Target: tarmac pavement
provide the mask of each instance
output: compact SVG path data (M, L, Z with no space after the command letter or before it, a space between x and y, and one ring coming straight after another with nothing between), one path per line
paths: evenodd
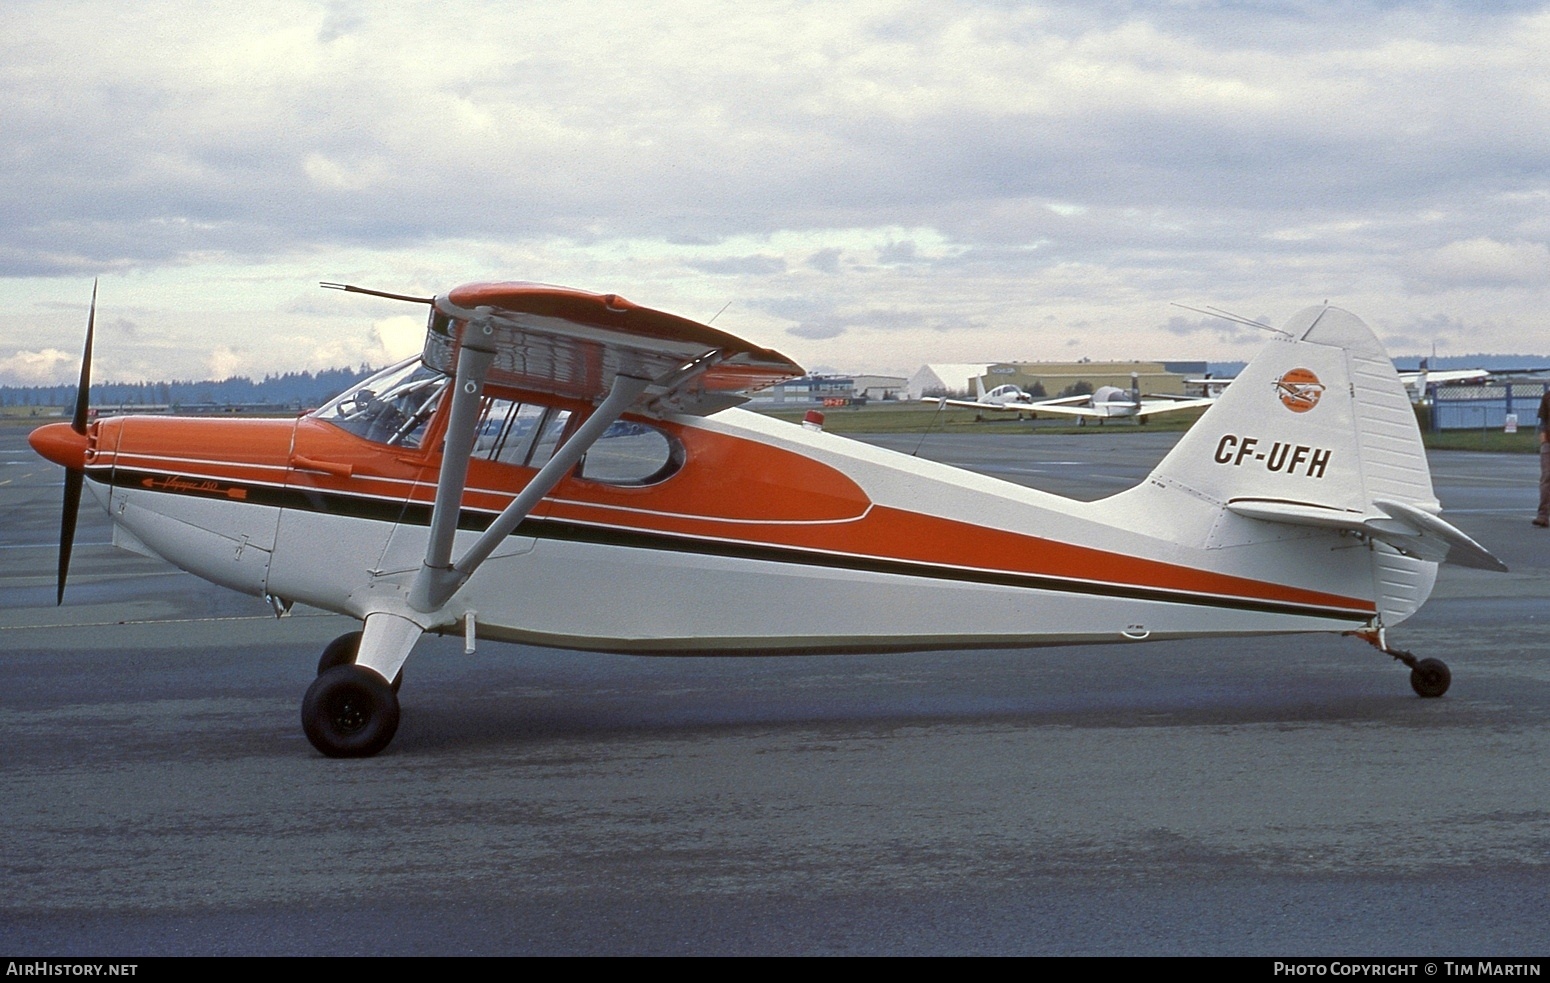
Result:
M1355 640L1322 635L1008 651L781 658L639 658L488 644L466 657L458 640L425 639L405 670L402 728L387 753L361 762L323 759L302 737L297 710L322 646L351 622L309 610L277 622L263 604L110 546L107 516L84 507L65 606L52 603L61 473L25 448L25 428L0 428L0 953L19 955L316 954L1134 954L1542 956L1550 946L1550 533L1530 528L1538 466L1532 456L1437 453L1431 463L1448 516L1513 567L1508 575L1444 567L1433 601L1391 640L1451 664L1454 688L1440 701L1415 698L1403 667ZM1138 481L1178 435L1137 431L1085 435L933 435L920 453L1076 497L1094 498ZM913 450L914 435L876 441Z

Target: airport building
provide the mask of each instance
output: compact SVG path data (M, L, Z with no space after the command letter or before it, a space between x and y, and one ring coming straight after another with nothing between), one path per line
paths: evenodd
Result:
M848 405L855 402L903 398L907 380L900 376L816 374L788 381L751 394L753 403L763 406L796 405L814 406L831 405Z

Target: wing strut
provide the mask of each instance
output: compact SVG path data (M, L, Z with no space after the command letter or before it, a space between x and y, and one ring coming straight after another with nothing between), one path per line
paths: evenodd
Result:
M479 343L480 339L488 339L492 332L487 311L481 311L469 320L462 347L458 353L452 396L452 403L434 504L425 559L411 589L408 602L413 609L426 613L433 611L446 599L432 604L428 601L431 577L451 570L451 557L467 475L468 466L475 440L484 381L494 358L493 347Z
M459 360L455 392L426 558L407 597L410 607L426 614L443 606L557 483L570 471L598 438L634 403L652 381L617 374L607 396L567 440L558 447L552 457L455 564L448 564L473 442L483 374L489 363L488 354L469 370L469 380L475 383L470 393L466 391L464 361L473 351L466 348ZM459 408L465 402L469 405L460 417Z

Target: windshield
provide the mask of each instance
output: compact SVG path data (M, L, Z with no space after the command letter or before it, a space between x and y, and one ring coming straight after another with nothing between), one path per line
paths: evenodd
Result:
M311 415L371 441L398 446L417 448L429 421L449 380L446 375L424 366L417 356L380 372L327 403Z

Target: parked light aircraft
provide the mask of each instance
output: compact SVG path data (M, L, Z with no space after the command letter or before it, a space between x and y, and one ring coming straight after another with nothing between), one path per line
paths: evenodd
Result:
M1151 395L1144 397L1140 392L1137 374L1132 374L1132 383L1129 391L1113 386L1102 386L1090 394L1037 401L1029 408L1040 413L1076 416L1080 425L1094 419L1101 424L1105 419L1122 418L1134 418L1139 423L1145 423L1149 416L1212 405L1216 397L1161 396Z
M1004 384L985 393L981 379L975 378L977 397L974 401L935 397L922 397L922 401L981 410L1026 412L1034 416L1041 412L1078 417L1079 425L1095 418L1100 424L1107 419L1126 417L1144 423L1148 417L1156 414L1206 406L1214 401L1214 397L1196 398L1181 396L1142 396L1139 390L1138 376L1132 373L1132 388L1128 391L1114 386L1103 386L1091 393L1050 399L1036 399L1014 384Z
M975 376L976 397L973 401L939 397L921 397L922 402L985 410L1004 411L1029 410L1034 403L1034 397L1014 384L1005 384L997 386L988 392L985 391L982 378Z
M58 581L62 599L82 483L111 514L116 545L161 558L218 584L268 599L280 614L295 601L358 618L363 627L330 643L302 703L303 731L325 756L369 756L389 745L399 722L399 674L421 634L433 632L588 650L657 654L778 653L1049 645L1316 631L1355 633L1410 667L1414 691L1433 698L1449 688L1449 668L1389 646L1386 632L1421 607L1444 558L1501 570L1499 560L1442 518L1409 402L1382 348L1361 320L1333 307L1299 312L1140 485L1099 502L1078 502L735 409L739 392L803 374L789 358L708 327L606 295L525 283L469 284L421 301L430 307L424 354L388 369L298 420L87 416L92 312L74 419L35 430L31 445L67 471Z

